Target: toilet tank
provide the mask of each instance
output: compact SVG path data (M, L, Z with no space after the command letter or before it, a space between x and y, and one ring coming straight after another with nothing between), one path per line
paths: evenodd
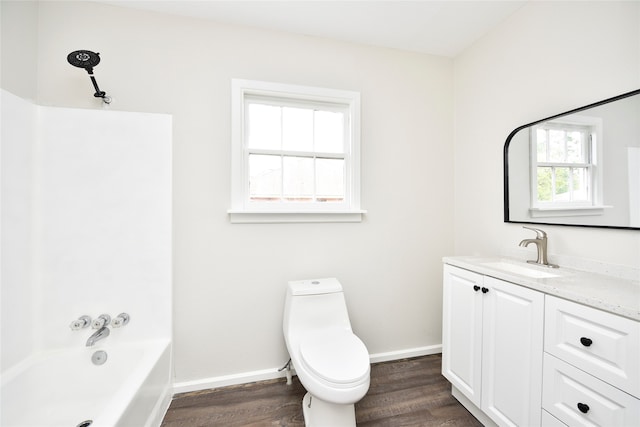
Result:
M323 279L314 279L288 282L288 290L292 296L311 295L319 295L339 292L343 292L342 286L336 278L325 278Z
M283 323L283 331L286 337L295 339L298 331L313 330L311 329L339 328L351 331L351 326L343 293L342 286L336 278L326 278L324 279L314 279L298 281L292 281L288 283L285 304Z

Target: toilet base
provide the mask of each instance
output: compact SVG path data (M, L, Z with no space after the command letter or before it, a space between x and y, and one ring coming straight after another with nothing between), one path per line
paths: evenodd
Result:
M331 403L322 400L312 396L308 391L303 398L302 402L304 419L306 427L356 427L355 410L355 404L346 405Z

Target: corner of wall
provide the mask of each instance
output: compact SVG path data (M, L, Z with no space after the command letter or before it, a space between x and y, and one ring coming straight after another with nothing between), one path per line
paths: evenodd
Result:
M39 1L0 1L1 61L0 86L18 96L35 102L37 98L37 76Z

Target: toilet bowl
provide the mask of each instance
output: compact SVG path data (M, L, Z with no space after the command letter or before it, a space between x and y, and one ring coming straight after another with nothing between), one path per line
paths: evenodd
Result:
M307 391L303 399L303 411L306 426L332 427L345 426L355 426L355 403L363 398L370 386L370 361L366 346L352 331L341 284L334 278L313 280L295 281L288 282L283 323L283 329L286 345L298 378Z

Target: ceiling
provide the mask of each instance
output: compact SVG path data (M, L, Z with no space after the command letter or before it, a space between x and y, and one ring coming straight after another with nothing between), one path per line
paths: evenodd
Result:
M453 0L414 0L410 1L394 0L371 1L367 0L298 0L280 1L262 0L256 1L230 0L94 0L102 3L192 17L220 22L329 38L358 43L452 57L457 55L526 3L520 0L475 0L471 1Z

